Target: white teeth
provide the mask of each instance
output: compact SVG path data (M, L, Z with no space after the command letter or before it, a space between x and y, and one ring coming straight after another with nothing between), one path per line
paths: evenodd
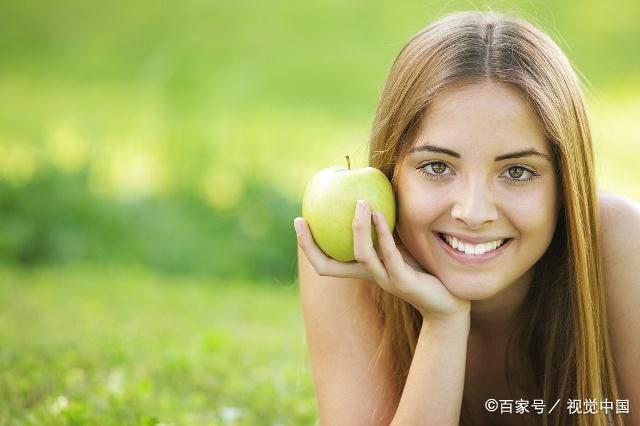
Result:
M459 251L467 254L480 255L496 249L504 244L505 240L493 241L486 243L476 244L476 245L469 243L464 243L456 238L445 234L442 234L449 245L453 248Z

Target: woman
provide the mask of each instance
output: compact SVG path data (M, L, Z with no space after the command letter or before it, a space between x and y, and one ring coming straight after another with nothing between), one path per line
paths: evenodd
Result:
M339 262L329 258L318 249L303 218L296 218L302 306L321 423L328 425L411 425L632 424L633 409L640 406L640 374L635 366L640 356L640 269L630 253L640 252L640 207L623 197L596 193L590 132L579 83L566 57L550 38L526 21L493 13L466 12L449 15L414 35L396 58L379 102L370 142L370 164L382 170L392 182L397 201L396 233L391 234L379 212L372 212L365 202L357 205L353 226L355 262ZM598 412L577 414L570 411L570 400L597 401ZM373 246L370 233L372 225L379 236L378 247ZM485 401L491 398L503 401L498 409ZM629 415L616 402L627 398Z

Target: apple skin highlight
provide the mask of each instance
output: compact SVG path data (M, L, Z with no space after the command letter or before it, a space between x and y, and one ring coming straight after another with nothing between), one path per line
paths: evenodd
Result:
M342 167L332 167L320 171L313 176L305 188L302 206L302 215L309 225L313 238L320 249L329 256L337 260L346 262L355 260L354 253L352 224L355 214L356 200L365 200L372 211L377 210L383 213L391 233L394 229L396 216L396 204L392 186L386 176L378 168L368 167L357 169L353 169ZM372 239L375 247L377 243L377 236L372 224Z

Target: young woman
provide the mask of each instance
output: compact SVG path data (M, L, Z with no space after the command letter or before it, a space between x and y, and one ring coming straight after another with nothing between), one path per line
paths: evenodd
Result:
M578 79L564 54L548 36L524 20L491 13L465 12L449 15L416 34L400 52L393 65L379 103L370 141L370 164L382 170L392 182L397 200L397 227L393 235L378 212L372 212L365 202L357 204L353 227L356 262L337 262L319 251L303 218L296 219L302 306L320 419L322 425L521 425L528 424L571 425L640 424L640 368L640 268L634 258L640 251L640 207L622 196L597 194L590 132ZM570 400L580 400L582 415L570 412ZM371 226L379 236L377 248L372 245ZM485 402L493 397L501 408Z

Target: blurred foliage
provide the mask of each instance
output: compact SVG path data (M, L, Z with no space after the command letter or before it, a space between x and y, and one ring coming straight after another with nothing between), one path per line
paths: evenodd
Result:
M589 82L589 95L596 106L595 131L601 181L609 188L640 199L640 172L629 164L640 149L628 141L638 135L635 113L640 107L640 53L636 45L640 35L640 9L636 0L604 1L420 1L393 2L335 1L304 4L288 0L257 3L187 0L182 3L114 0L98 3L64 0L54 6L42 0L28 1L5 0L0 17L0 196L0 260L26 265L88 261L100 263L134 263L181 274L291 279L294 275L295 248L291 221L299 212L304 184L316 170L343 162L343 155L351 155L356 167L365 165L369 128L384 79L397 52L413 33L446 12L467 9L496 10L526 17L550 33Z
M184 192L162 198L147 197L116 201L93 195L88 189L86 172L66 176L50 169L18 187L0 181L0 256L25 266L41 263L76 262L139 264L167 273L215 275L219 278L245 278L268 277L276 281L289 279L296 270L291 253L295 251L295 236L288 222L281 218L293 218L300 207L289 199L256 181L240 182L244 189L232 207L224 210L215 210L198 194Z

